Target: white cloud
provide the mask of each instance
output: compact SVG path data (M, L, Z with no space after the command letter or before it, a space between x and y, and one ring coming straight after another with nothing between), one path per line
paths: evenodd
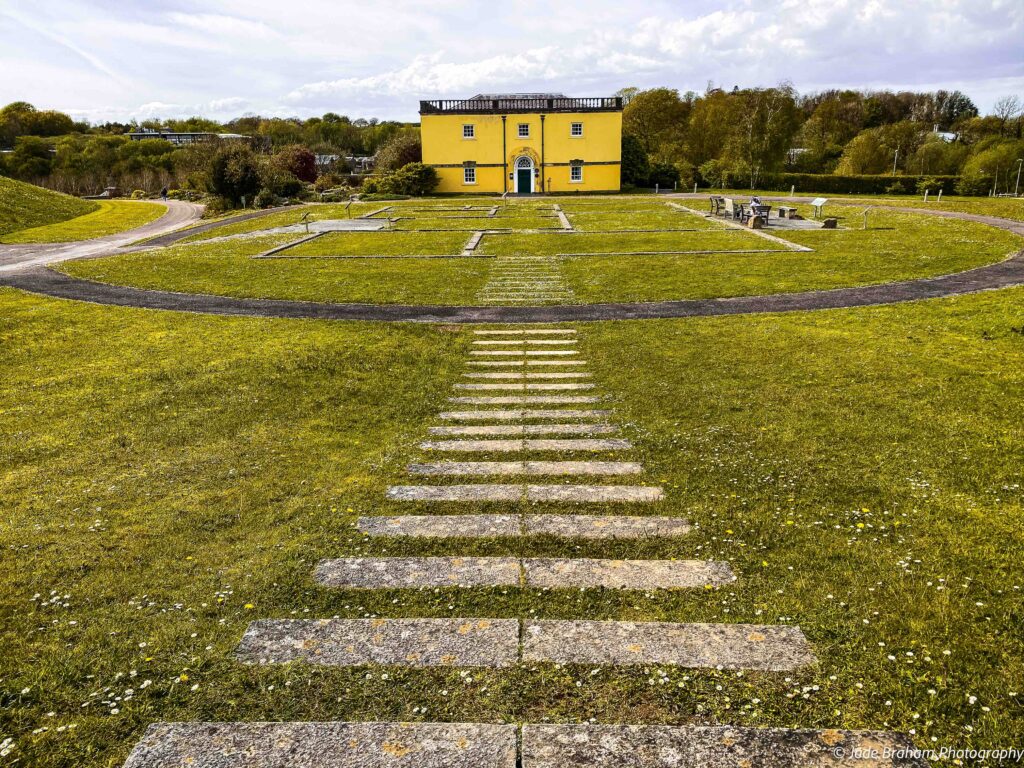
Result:
M629 85L701 90L710 79L720 85L767 85L790 79L803 92L825 87L882 88L961 87L987 108L999 90L1024 92L1024 65L1019 42L1024 36L1024 4L1017 0L786 0L760 3L726 0L713 6L655 0L561 0L514 0L491 6L472 0L389 0L387 8L360 0L305 0L299 7L270 0L150 0L145 4L98 4L77 0L51 0L11 11L0 10L0 48L4 61L14 61L17 78L0 78L0 101L27 98L42 105L96 115L139 115L156 108L229 117L243 110L282 115L335 111L356 116L413 119L419 98L467 96L480 91L549 90L596 96Z

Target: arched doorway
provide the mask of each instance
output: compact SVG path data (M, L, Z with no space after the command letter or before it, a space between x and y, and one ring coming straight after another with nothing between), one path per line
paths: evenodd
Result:
M515 160L515 186L514 191L518 194L525 194L533 192L534 167L533 159L528 156L521 156Z

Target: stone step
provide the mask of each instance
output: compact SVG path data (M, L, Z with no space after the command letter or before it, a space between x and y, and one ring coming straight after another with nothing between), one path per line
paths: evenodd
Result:
M466 373L462 374L464 378L481 379L495 379L520 380L543 379L585 379L592 378L592 374L583 372L494 372L486 373Z
M543 404L580 404L601 402L602 398L598 396L575 396L549 395L537 396L523 395L521 396L478 396L452 397L448 398L449 402L460 404L489 405Z
M453 426L436 426L429 429L430 434L442 436L508 436L550 434L613 434L618 431L617 427L609 424L585 423L553 423L551 424L509 424L487 425Z
M513 421L536 419L595 419L606 418L612 414L608 410L589 410L568 409L564 410L548 409L519 409L517 410L480 410L441 412L438 417L443 420L474 421L480 420Z
M508 484L472 484L466 485L432 486L393 486L388 488L387 497L394 500L434 502L489 501L523 501L577 503L646 503L660 501L663 497L663 490L657 487L617 485L530 485Z
M530 451L604 451L627 450L632 448L632 443L628 439L615 438L528 438L516 439L441 440L420 442L419 447L424 450L458 452L507 452Z
M461 723L338 722L178 722L151 724L124 764L124 768L312 768L517 768L517 742L519 727L514 725Z
M468 361L466 365L484 367L502 367L525 366L579 366L586 365L586 360L512 360L502 361Z
M515 558L489 557L368 557L321 560L315 571L314 578L320 584L331 587L375 589L458 586L462 587L481 586L521 586L522 562Z
M409 473L415 475L454 476L523 475L536 476L553 476L592 475L607 476L640 474L643 470L642 464L631 462L573 461L510 461L508 462L443 462L410 464L408 468Z
M578 343L577 339L525 339L521 340L476 340L472 342L473 345L488 346L503 346L514 345L519 346L542 345L574 345Z
M324 560L317 565L314 578L321 585L336 588L369 589L520 586L539 588L599 588L633 590L681 589L724 585L736 580L727 562L693 560L635 560L540 558L464 557L355 557Z
M922 756L915 756L911 739L902 735L877 731L824 730L714 726L608 725L576 724L527 724L522 726L520 768L561 768L591 766L598 768L850 768L925 768L930 763Z
M151 723L131 753L123 768L368 768L560 768L592 766L596 768L716 768L720 766L751 768L927 768L928 760L916 754L910 737L889 732L828 729L821 730L694 725L685 726L566 724L513 724L369 722L194 722Z
M531 357L552 356L570 356L579 354L577 350L568 350L532 349L530 350L471 350L469 354L477 356L503 356L520 357L527 356Z
M480 391L569 391L592 390L596 385L592 383L560 383L547 382L527 383L501 382L503 383L456 383L454 389Z
M370 535L433 538L514 537L518 536L543 535L565 538L596 539L637 539L661 537L681 537L689 534L691 527L685 518L657 516L527 514L523 515L469 515L371 516L358 518L357 529Z
M517 663L520 625L517 619L457 618L413 619L270 619L251 622L235 652L240 661L255 664L284 663L298 661L327 666L356 666L375 664L415 667L450 666L506 667Z
M474 335L480 335L495 336L499 335L506 336L518 336L536 334L559 334L574 335L578 332L574 329L544 328L537 329L513 329L509 330L503 329L488 329L474 330Z
M716 668L780 672L791 671L815 662L815 657L799 627L741 624L683 624L660 622L529 620L522 623L517 619L465 618L439 619L407 618L399 619L272 619L251 622L235 652L240 661L255 664L274 664L298 661L327 666L358 666L374 664L414 667L452 666L504 668L521 662L620 666L662 664L691 668Z
M592 664L611 665L664 664L690 668L717 668L781 672L793 670L814 663L815 657L799 627L743 624L683 624L663 622L532 620L525 623L522 647L522 660L529 662L548 661L563 664Z

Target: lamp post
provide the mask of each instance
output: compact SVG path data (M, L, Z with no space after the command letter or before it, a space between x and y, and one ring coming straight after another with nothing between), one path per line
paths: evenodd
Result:
M1020 158L1017 160L1018 164L1018 171L1016 179L1014 196L1017 197L1019 196L1019 187L1021 172L1021 168L1024 163L1024 158Z
M899 150L899 146L898 145L894 153L894 159L892 175L895 176L897 168L897 162Z

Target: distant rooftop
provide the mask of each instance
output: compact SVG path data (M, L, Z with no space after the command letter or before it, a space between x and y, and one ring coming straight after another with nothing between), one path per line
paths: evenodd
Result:
M621 97L568 97L559 93L513 93L509 94L478 94L467 99L420 100L420 114L498 114L566 112L600 112L621 111L623 106Z

